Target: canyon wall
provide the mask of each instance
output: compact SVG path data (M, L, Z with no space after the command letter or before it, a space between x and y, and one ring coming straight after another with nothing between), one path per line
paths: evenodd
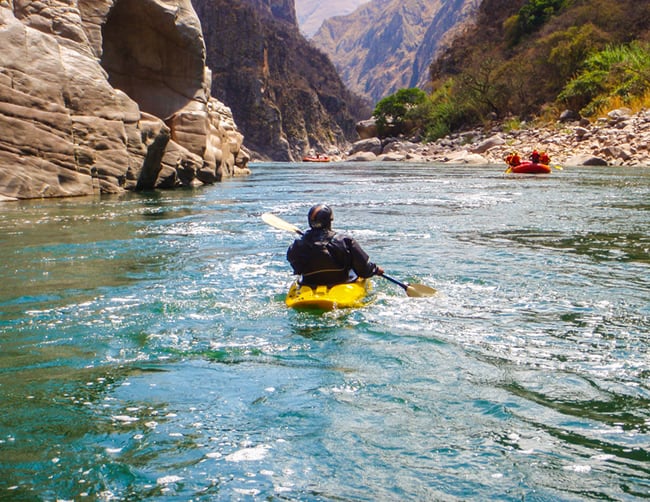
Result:
M137 189L169 188L217 182L221 177L247 173L248 155L229 108L210 95L211 73L205 63L205 47L199 20L189 0L0 0L0 190L0 200L45 197L77 196Z

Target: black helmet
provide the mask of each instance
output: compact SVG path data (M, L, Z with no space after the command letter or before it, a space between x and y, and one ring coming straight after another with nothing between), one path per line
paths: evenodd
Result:
M331 229L331 223L333 220L333 213L331 209L328 205L323 204L319 204L313 206L309 211L308 216L308 220L310 228L315 229Z

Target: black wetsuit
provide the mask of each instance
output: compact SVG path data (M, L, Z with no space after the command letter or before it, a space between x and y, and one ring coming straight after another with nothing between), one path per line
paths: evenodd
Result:
M295 274L302 275L300 283L311 286L318 285L333 285L352 281L359 277L367 278L377 274L377 266L369 261L369 257L353 238L324 229L309 229L301 239L296 239L287 252L287 259L290 263Z

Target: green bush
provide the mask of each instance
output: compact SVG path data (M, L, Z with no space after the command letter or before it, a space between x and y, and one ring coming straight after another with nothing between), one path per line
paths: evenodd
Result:
M536 31L552 17L556 13L566 5L566 0L528 0L521 8L517 14L507 19L504 24L506 34L506 38L511 45L518 43L522 37L529 33Z
M634 42L628 45L610 46L593 54L585 60L583 68L576 77L570 80L558 96L559 99L581 111L586 116L593 114L609 100L616 99L625 102L641 97L650 89L650 43Z
M427 141L433 141L443 137L465 125L470 124L476 121L476 113L470 104L458 92L458 82L453 79L449 79L434 91L427 101L418 107L418 111L422 119L422 130Z
M380 100L377 104L373 113L378 129L380 136L407 134L418 128L421 124L418 123L418 113L417 108L425 103L427 99L426 93L420 89L417 88L399 89L395 94L394 94Z

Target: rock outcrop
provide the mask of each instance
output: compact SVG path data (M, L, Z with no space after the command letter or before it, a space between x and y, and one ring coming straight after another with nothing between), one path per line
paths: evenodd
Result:
M116 193L124 190L186 186L215 182L223 177L246 172L247 154L242 146L243 138L234 123L230 109L210 96L210 71L205 65L205 49L199 21L188 0L0 0L0 190L0 199L76 196L98 193Z
M482 0L445 0L436 12L414 55L413 69L408 87L418 87L422 89L428 89L431 84L430 66L435 57L451 44L455 37L465 29L467 22L475 18Z
M207 49L207 64L213 71L212 94L231 106L236 122L246 137L246 146L255 154L255 158L282 161L300 160L308 152L335 154L356 138L355 122L370 112L367 105L348 91L327 56L307 42L301 34L295 20L295 9L284 0L191 0L201 21Z
M272 17L287 22L292 25L297 25L297 21L296 8L294 0L243 0L259 12L263 12L270 15Z

